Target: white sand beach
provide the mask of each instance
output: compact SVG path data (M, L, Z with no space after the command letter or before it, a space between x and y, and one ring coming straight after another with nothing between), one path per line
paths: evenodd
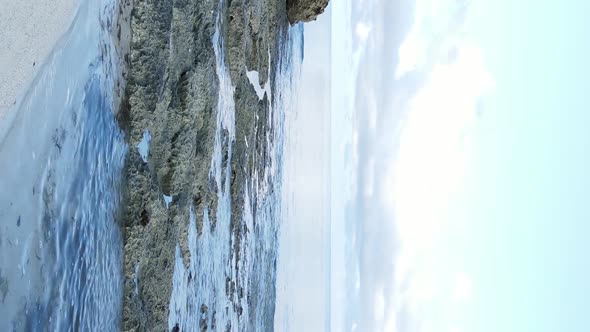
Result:
M0 0L0 39L2 47L0 47L0 120L5 114L22 96L56 43L71 24L78 2L77 0Z

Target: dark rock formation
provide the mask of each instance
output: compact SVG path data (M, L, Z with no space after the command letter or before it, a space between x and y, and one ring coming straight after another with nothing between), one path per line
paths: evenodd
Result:
M205 205L214 211L217 203L217 192L211 190L209 172L213 150L218 84L212 39L215 31L215 19L218 12L223 16L222 34L225 41L225 55L234 88L236 137L248 137L250 142L256 142L255 122L267 123L267 100L259 101L246 75L246 70L258 70L262 79L274 70L279 38L288 28L285 0L239 0L223 1L220 9L220 0L134 0L130 23L131 39L128 60L127 88L118 117L121 127L125 130L130 149L125 170L126 187L122 215L122 226L125 236L125 245L123 331L168 331L168 304L171 296L175 246L179 243L187 261L187 237L189 206L193 206L200 216ZM243 138L235 142L232 166L236 176L231 185L233 220L239 220L242 214L244 182L249 175L239 163L251 163L247 156L265 152L259 147L254 151L256 144L245 145ZM146 130L151 134L147 162L142 159L137 148ZM169 206L163 201L163 195L172 197ZM239 227L232 224L232 232L240 232ZM203 227L196 224L200 234Z
M294 24L301 21L306 22L316 20L317 16L323 13L329 2L329 0L287 0L287 13L290 23Z
M131 19L120 21L118 39L123 43L130 38L130 48L123 44L120 52L129 66L122 76L128 81L117 118L126 134L129 150L125 168L125 193L120 222L125 236L123 331L168 331L168 306L171 295L176 243L179 243L185 262L189 261L187 239L190 206L201 216L205 207L214 212L217 205L217 194L210 184L210 171L216 125L216 108L219 88L213 43L217 13L221 15L223 24L221 31L225 47L225 62L228 67L234 89L236 139L233 146L231 191L232 211L231 233L238 235L244 228L235 220L241 220L246 179L263 173L267 142L263 129L269 121L268 98L259 99L246 75L247 70L258 70L261 84L276 72L279 41L285 36L289 23L312 20L325 9L328 0L136 0L132 2L122 0L121 15ZM246 297L239 280L230 280L228 298ZM143 157L137 148L147 131L150 135L149 152ZM201 305L201 310L210 313L211 303ZM213 312L213 318L207 328L214 329L217 323ZM204 231L200 219L196 224L199 235ZM243 308L237 305L233 310L241 316ZM241 244L237 241L232 247L238 253ZM180 331L177 324L171 330ZM274 315L269 314L270 325Z

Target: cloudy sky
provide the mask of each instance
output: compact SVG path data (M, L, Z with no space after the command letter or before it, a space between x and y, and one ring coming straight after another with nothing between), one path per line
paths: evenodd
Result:
M331 323L334 330L381 331L586 331L589 268L584 237L590 227L588 157L590 135L585 93L588 51L584 41L586 2L570 1L551 6L528 0L516 3L507 1L419 0L350 0L332 2L331 68L332 190L332 288Z

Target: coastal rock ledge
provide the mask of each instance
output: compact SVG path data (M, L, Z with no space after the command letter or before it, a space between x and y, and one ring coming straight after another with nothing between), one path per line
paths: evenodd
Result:
M290 24L295 24L300 21L305 22L316 20L317 16L323 13L329 2L329 0L287 0L287 13Z

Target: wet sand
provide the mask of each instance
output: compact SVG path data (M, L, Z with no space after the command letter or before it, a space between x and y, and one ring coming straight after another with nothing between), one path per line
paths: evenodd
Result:
M4 117L6 112L16 104L38 72L42 64L58 41L71 24L78 2L74 0L26 0L20 1L0 0L0 40L3 44L0 48L0 120Z

